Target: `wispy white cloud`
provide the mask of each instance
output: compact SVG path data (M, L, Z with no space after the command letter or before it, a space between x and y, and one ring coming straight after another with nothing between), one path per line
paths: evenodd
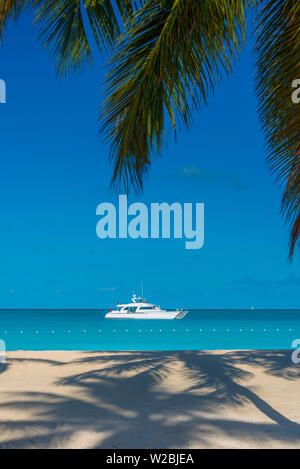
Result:
M221 182L226 185L231 187L236 190L241 190L244 186L244 185L239 174L228 172L221 170L204 170L200 168L196 167L182 167L176 174L177 177L188 180L199 180L218 183Z

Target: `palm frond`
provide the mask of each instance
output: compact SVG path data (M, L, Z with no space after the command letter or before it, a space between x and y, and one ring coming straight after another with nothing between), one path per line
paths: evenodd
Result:
M0 40L4 39L3 38L4 31L8 20L12 17L12 18L16 19L20 13L21 13L25 6L30 3L29 0L1 0L0 5Z
M113 184L124 185L127 192L132 184L136 190L141 189L144 173L150 165L151 152L160 151L165 135L166 122L170 121L176 134L179 121L188 127L192 120L192 110L206 103L209 92L213 90L223 74L228 74L245 38L245 10L253 1L229 0L148 0L143 7L135 14L133 27L122 37L118 50L111 61L112 69L107 78L107 97L101 117L104 122L102 126L111 145L111 157L114 163Z
M300 162L299 155L296 155L293 167L291 170L286 186L282 202L282 209L291 225L291 231L289 251L289 256L290 260L292 260L295 247L300 237Z
M256 89L259 105L259 115L265 136L270 167L284 187L284 193L282 205L282 210L291 226L290 250L289 254L291 259L300 234L300 151L300 104L293 103L291 98L293 90L292 85L293 81L300 78L300 3L292 0L268 0L261 8L257 17L256 32L257 36L255 49L257 54L257 85Z
M45 47L49 48L51 54L55 60L57 70L60 76L80 69L83 65L92 63L93 59L92 54L87 35L87 27L90 26L99 49L101 50L112 47L122 30L122 24L127 23L132 15L137 3L133 0L42 0L32 0L36 10L35 15L35 21L40 28L40 37Z

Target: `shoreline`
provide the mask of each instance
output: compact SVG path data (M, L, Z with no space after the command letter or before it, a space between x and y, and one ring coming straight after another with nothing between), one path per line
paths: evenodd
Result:
M180 448L184 449L201 448L300 448L300 365L291 363L291 350L126 351L54 351L7 351L7 362L0 365L0 448Z

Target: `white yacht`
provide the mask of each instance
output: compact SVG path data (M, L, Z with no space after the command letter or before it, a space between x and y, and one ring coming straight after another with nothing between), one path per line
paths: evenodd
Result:
M133 295L131 303L125 304L117 304L117 309L113 310L111 309L105 316L105 318L114 319L182 319L186 315L188 311L180 310L171 311L163 310L158 306L149 303L144 299L135 295Z

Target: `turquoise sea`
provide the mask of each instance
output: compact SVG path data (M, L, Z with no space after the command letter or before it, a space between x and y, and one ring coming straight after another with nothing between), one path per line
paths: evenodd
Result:
M0 310L0 339L4 340L7 350L148 350L241 349L291 349L293 340L300 339L300 310L191 310L183 320L145 320L103 319L106 311L102 310Z

